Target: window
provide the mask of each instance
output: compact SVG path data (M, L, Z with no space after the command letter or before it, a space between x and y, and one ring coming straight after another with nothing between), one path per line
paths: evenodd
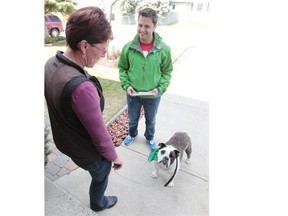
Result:
M61 22L61 20L56 16L50 15L49 17L52 23L53 22Z
M203 9L203 5L205 4L201 3L198 3L197 6L196 11L202 11Z

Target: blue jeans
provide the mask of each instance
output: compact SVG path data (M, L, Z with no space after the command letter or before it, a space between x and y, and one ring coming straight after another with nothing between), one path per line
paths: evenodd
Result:
M147 140L152 140L154 139L156 120L156 116L158 108L160 103L161 97L153 98L143 98L136 96L133 97L127 94L126 99L127 97L128 110L129 126L129 130L128 132L131 137L134 137L138 135L138 124L141 112L141 108L143 105L144 111L146 129L144 135Z
M106 208L108 204L107 199L108 198L104 196L108 183L108 178L111 170L112 164L112 162L104 159L100 159L97 161L90 162L86 162L75 160L73 159L76 165L77 165L90 173L92 179L89 190L90 200L90 208L95 211L100 211Z

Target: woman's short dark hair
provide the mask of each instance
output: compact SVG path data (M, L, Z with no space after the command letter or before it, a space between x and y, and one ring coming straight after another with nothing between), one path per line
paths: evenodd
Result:
M138 20L140 16L146 17L150 17L152 20L153 24L155 24L156 25L158 20L158 16L156 11L151 8L145 8L139 11Z
M67 21L66 28L65 27L66 41L67 45L73 50L78 50L78 43L82 40L86 40L88 43L93 44L106 42L112 35L112 31L110 23L107 20L104 13L101 9L97 7L89 6L90 7L85 7L77 10L71 14Z

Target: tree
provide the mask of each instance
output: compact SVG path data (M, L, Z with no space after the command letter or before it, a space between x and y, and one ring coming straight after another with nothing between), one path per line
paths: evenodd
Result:
M112 13L113 7L116 3L116 2L120 0L110 0L109 3L109 7L108 11L109 9L108 14L108 20L111 24L112 17Z
M58 12L67 14L71 14L74 10L75 12L75 6L78 4L72 1L74 0L45 0L44 5L44 11L45 13L52 12Z
M137 3L136 11L139 11L144 8L149 7L155 10L159 16L164 16L170 13L170 5L171 1L169 0L160 0L162 1L156 0L142 0L144 1L139 1L138 5Z
M120 9L122 13L122 15L131 15L135 14L135 11L138 4L139 0L121 0L120 5Z
M122 13L122 15L132 15L144 8L149 7L155 10L159 16L164 16L170 13L170 6L171 0L127 0L121 0L120 5L120 9Z

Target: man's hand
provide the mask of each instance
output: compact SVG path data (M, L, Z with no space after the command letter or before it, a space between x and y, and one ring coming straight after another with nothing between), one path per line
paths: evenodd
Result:
M133 96L135 96L136 92L137 93L130 85L127 89L127 91L128 95Z
M157 88L154 89L148 92L150 92L155 98L158 94L159 93Z

